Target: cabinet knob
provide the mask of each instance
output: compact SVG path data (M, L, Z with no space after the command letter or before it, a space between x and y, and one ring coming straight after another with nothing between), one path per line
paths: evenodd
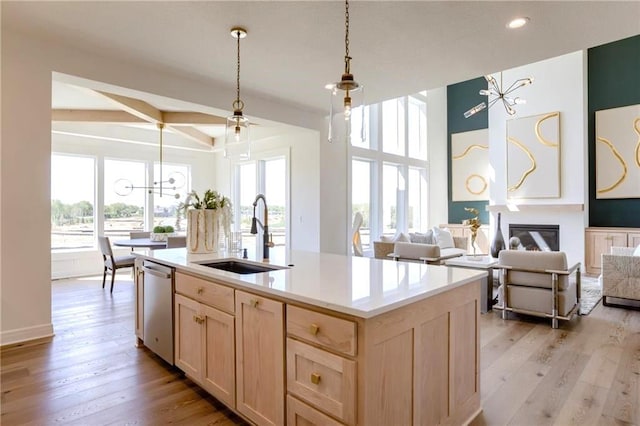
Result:
M199 295L203 294L204 290L204 288L202 287L198 287L197 290L197 294Z
M314 336L318 334L319 330L319 326L315 324L311 324L309 327L309 332Z
M193 317L194 321L198 323L198 324L202 324L204 321L204 317L200 315L194 315Z
M312 383L318 385L321 379L321 375L318 373L312 373L310 378Z
M258 306L259 302L259 300L257 299L250 299L250 305L255 308Z

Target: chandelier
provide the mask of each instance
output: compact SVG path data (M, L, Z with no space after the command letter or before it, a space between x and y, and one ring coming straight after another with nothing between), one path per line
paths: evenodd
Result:
M114 190L117 195L124 196L130 195L134 189L144 189L150 194L159 194L160 198L167 194L168 191L174 191L175 193L170 195L179 200L180 194L176 191L183 187L186 181L185 177L182 173L175 171L170 173L167 180L163 180L163 133L164 123L158 122L157 126L159 130L159 180L153 182L153 186L135 186L129 179L123 178L119 179L114 182Z
M364 104L363 99L364 87L355 80L350 68L351 62L351 58L349 50L349 1L345 0L345 43L344 72L339 82L326 85L325 87L331 90L331 101L329 123L328 138L329 142L340 139L344 136L348 140L358 139L365 140L364 123Z
M470 109L464 113L464 118L469 118L478 112L490 107L500 100L501 100L507 114L511 116L517 113L513 107L518 104L525 104L526 100L518 97L508 96L521 87L529 85L533 82L533 77L518 79L505 90L503 90L502 77L502 72L500 72L500 85L492 75L486 75L484 76L489 86L488 89L479 90L479 94L488 97L488 107L486 102L483 102Z
M226 124L224 154L225 158L234 158L244 160L250 157L249 124L248 118L243 115L244 102L240 98L240 39L247 37L247 31L239 27L233 27L230 33L237 41L237 49L236 98L232 105L234 111L232 116L227 117Z

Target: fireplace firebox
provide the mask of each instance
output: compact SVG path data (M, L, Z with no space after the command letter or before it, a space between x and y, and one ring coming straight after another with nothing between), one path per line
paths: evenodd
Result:
M536 251L559 251L559 225L509 224L509 238L516 237L520 240L520 249Z

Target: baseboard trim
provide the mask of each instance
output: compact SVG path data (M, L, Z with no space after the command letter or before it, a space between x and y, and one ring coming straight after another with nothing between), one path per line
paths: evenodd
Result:
M4 348L9 345L19 344L35 340L50 338L54 336L53 325L51 323L47 324L0 332L0 347Z

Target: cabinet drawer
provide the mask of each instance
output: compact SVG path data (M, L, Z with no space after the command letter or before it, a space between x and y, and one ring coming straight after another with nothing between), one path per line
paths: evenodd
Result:
M287 342L287 390L293 395L298 397L313 406L349 424L355 424L356 386L356 362L289 338Z
M287 426L303 426L314 425L323 426L338 426L343 425L306 404L289 395L287 397Z
M177 272L175 278L175 286L176 292L205 304L222 310L230 313L234 313L234 290L230 287L223 286L206 280Z
M334 317L324 314L289 305L287 307L287 332L291 335L326 347L352 356L356 355L356 325L354 322Z

